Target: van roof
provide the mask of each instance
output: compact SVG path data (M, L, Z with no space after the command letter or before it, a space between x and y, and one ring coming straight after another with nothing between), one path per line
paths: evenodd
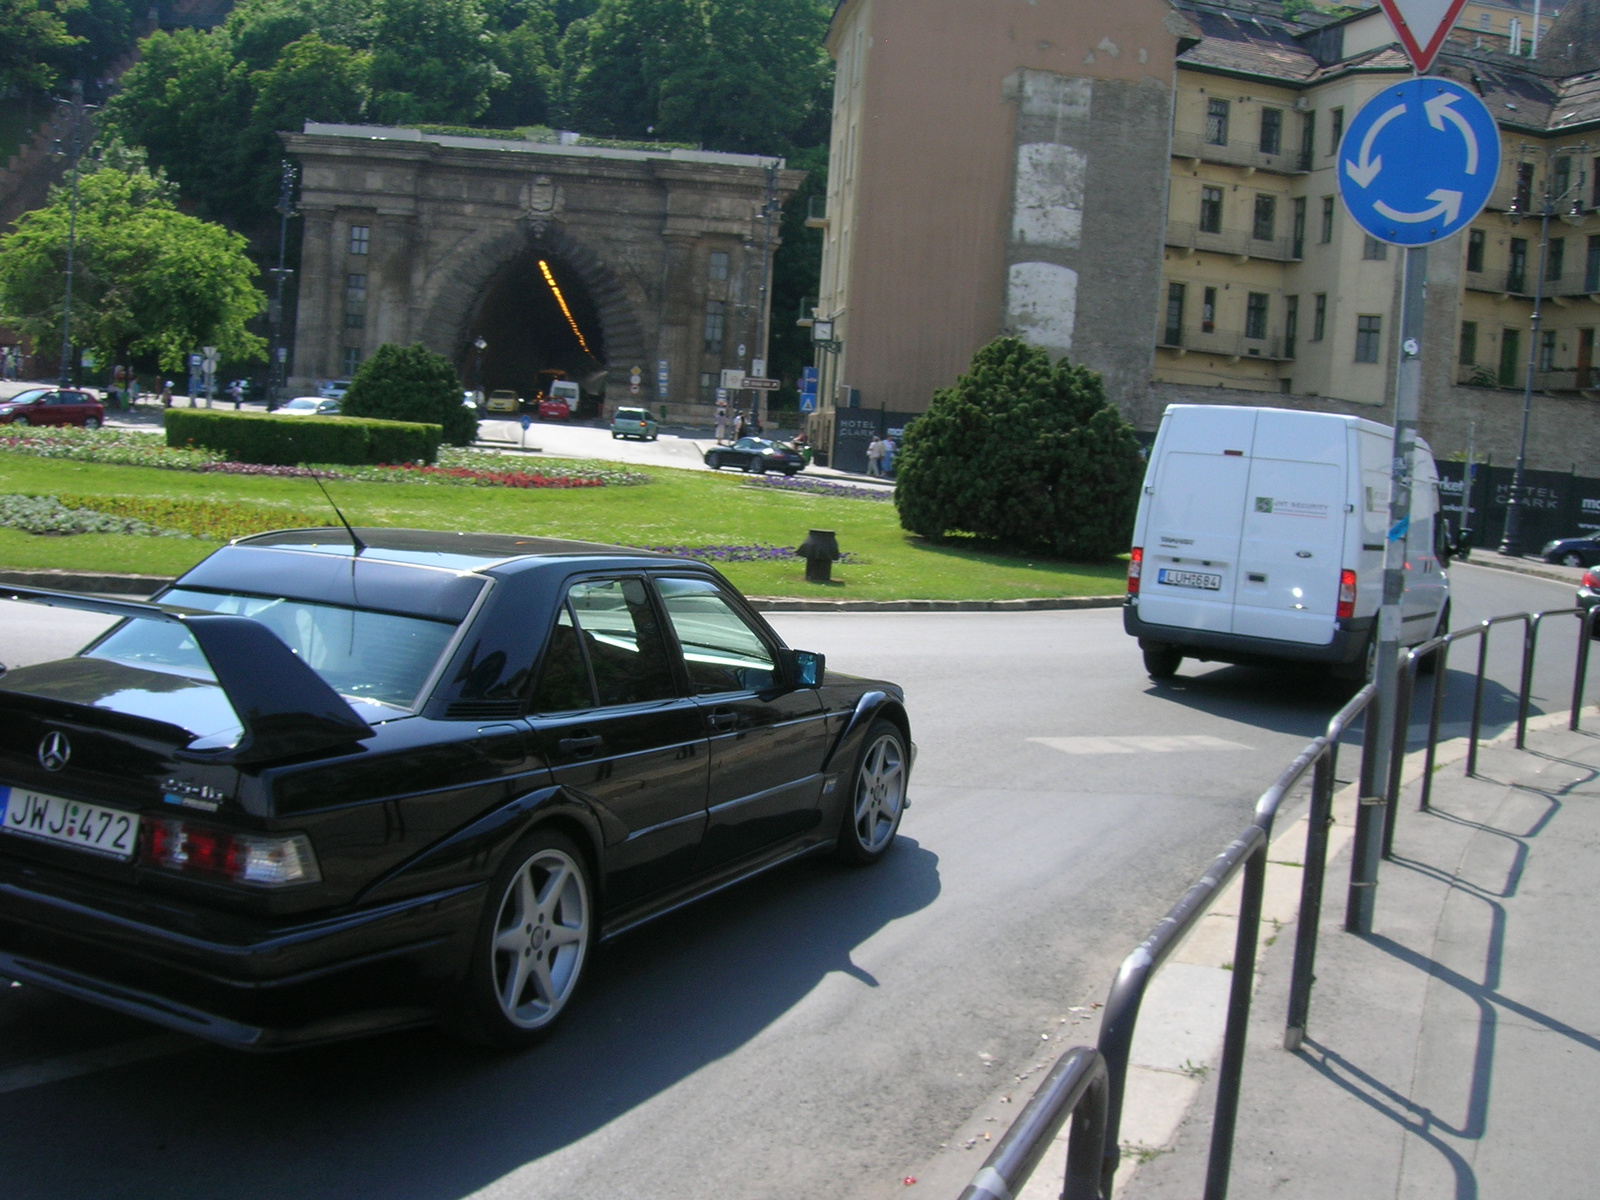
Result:
M1264 405L1169 404L1163 415L1178 410L1209 410L1270 412L1297 416L1310 422L1317 421L1337 422L1348 425L1355 425L1368 431L1388 437L1393 437L1393 427L1357 415L1297 409L1286 409Z

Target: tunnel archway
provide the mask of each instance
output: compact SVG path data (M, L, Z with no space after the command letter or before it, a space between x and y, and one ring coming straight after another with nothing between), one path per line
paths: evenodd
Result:
M510 388L528 400L547 392L550 380L561 377L579 382L588 397L602 393L607 369L606 331L593 295L578 271L546 247L533 244L506 261L489 279L466 327L460 365L466 386L481 386L485 392ZM480 339L487 344L481 352L476 345Z

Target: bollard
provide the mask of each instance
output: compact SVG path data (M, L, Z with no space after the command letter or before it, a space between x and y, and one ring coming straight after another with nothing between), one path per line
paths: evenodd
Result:
M831 581L831 565L841 557L835 531L813 529L795 552L806 560L806 581L814 583L826 583Z

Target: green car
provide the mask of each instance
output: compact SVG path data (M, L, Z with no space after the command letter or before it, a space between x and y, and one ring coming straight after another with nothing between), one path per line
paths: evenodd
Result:
M619 407L615 413L611 427L613 439L624 437L637 438L641 440L656 440L658 432L658 424L649 414L647 409L635 407Z

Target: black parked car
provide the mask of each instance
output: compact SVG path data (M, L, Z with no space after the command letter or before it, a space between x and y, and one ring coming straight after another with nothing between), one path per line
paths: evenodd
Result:
M540 1035L567 1007L595 944L734 881L816 851L867 865L888 851L903 813L913 750L901 688L827 672L821 655L790 649L717 572L700 563L601 545L508 536L327 528L262 535L221 548L149 604L2 587L0 595L127 617L77 656L0 675L0 974L234 1046L256 1048L320 1041L442 1018L477 1039L512 1046Z
M780 471L786 475L793 475L804 468L805 461L801 454L791 447L756 437L743 437L730 445L713 447L704 453L705 464L715 470L727 466L737 467L749 472L764 473L768 471Z
M1541 554L1544 561L1572 566L1592 566L1600 564L1600 540L1587 535L1569 538L1552 540L1544 546Z

